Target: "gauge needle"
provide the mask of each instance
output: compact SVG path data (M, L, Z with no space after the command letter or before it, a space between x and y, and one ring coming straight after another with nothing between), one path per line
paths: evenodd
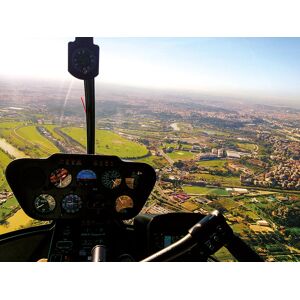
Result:
M116 180L112 180L113 186L112 184L112 188L116 187L117 185Z
M42 204L36 207L38 209L44 206L46 204Z

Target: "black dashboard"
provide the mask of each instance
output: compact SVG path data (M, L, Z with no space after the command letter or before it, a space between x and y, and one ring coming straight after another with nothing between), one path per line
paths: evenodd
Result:
M152 167L143 163L125 162L114 156L67 154L55 154L46 159L32 159L26 158L13 161L8 167L6 171L7 180L25 213L34 219L43 220L74 219L100 219L115 218L124 220L132 218L138 214L144 205L156 181L156 174Z
M204 218L201 214L174 213L158 216L144 215L140 214L156 182L156 173L152 167L144 163L126 162L115 156L110 156L79 154L55 154L45 159L34 159L30 158L18 159L10 163L6 170L7 180L20 205L26 214L34 219L41 220L54 221L53 231L49 248L48 261L93 261L93 248L100 246L105 256L107 261L135 261L140 260L181 239L195 223ZM206 245L200 249L196 247L190 252L180 258L185 261L206 260L209 253L213 253L223 242L223 227L221 233L205 236ZM129 225L123 220L135 219L133 224Z
M6 170L7 180L19 203L26 214L33 219L55 221L55 227L52 237L48 257L48 261L91 261L91 252L93 247L98 244L105 245L109 251L108 260L113 261L119 261L125 254L135 252L135 236L133 232L123 221L133 218L139 214L153 188L156 181L156 174L152 167L143 163L126 162L115 156L67 154L55 154L45 159L36 159L26 158L16 160L10 163Z

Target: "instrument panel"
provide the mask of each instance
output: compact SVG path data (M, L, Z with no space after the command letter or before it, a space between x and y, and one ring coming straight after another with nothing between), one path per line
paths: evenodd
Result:
M156 180L156 174L152 167L143 163L126 162L115 156L64 154L55 154L46 159L35 159L27 158L15 160L9 164L6 170L7 181L25 213L34 219L45 220L99 218L97 217L108 218L116 217L120 219L131 219L140 212L153 188Z

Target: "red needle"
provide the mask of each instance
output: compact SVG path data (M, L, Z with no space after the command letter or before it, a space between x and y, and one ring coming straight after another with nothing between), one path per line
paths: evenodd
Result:
M83 97L81 97L81 101L85 112L86 113L85 101L84 101Z

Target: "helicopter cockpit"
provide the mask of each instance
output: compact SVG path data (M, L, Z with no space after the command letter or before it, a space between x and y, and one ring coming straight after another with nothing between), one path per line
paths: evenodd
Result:
M154 169L146 163L124 161L116 156L95 155L95 102L94 79L98 75L99 61L99 47L93 44L93 38L76 38L75 42L69 42L69 72L78 79L84 80L86 101L87 143L87 154L55 154L45 159L22 158L11 162L6 170L7 180L20 205L26 214L34 219L51 222L38 228L24 229L17 233L5 235L0 241L0 261L35 261L46 257L48 262L87 261L99 262L110 261L203 261L213 260L212 255L222 247L226 247L238 261L263 261L260 257L238 237L233 232L223 216L218 210L206 215L195 213L171 213L160 215L140 214L156 182L156 174Z

